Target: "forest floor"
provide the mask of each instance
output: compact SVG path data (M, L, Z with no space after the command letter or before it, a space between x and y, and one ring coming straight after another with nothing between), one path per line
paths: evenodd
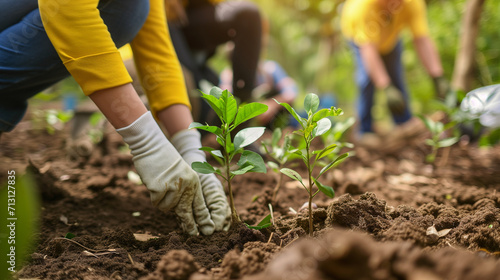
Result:
M34 172L41 199L40 227L35 239L37 244L21 271L15 275L21 279L321 279L475 279L500 279L500 146L484 149L463 141L439 153L435 165L425 164L425 156L431 149L423 143L428 136L421 126L384 137L383 145L355 146L351 157L325 175L323 184L333 186L336 196L333 200L320 193L314 200L318 208L314 210L314 237L308 237L307 211L298 211L307 200L307 193L296 182L286 179L273 206L274 225L259 231L242 226L208 236L188 236L180 231L175 215L158 211L151 205L148 189L129 180L128 171L134 170L131 157L119 135L108 126L103 140L86 159L69 160L64 147L69 135L68 127L52 135L34 128L28 116L14 131L2 135L0 155L0 182L7 181L7 170L16 170L19 174L28 169ZM270 171L266 174L251 173L235 177L233 190L237 208L242 219L249 224L256 224L269 213L269 204L278 175ZM115 249L112 253L99 254L92 250ZM304 177L306 169L300 166L295 169ZM76 236L70 240L62 239L68 232Z

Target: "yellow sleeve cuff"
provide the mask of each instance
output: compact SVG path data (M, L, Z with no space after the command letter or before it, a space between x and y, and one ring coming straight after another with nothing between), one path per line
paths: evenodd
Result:
M76 81L81 87L85 95L89 95L98 90L115 87L121 85L132 82L132 80L125 67L121 58L120 54L117 50L116 52L98 54L80 58L66 62L65 65ZM96 71L96 69L103 69L104 64L107 69L113 69L113 71Z

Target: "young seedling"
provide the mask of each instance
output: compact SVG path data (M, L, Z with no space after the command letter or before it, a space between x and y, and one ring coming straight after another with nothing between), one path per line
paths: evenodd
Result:
M265 127L252 127L243 129L237 132L233 140L230 133L243 123L267 111L268 106L260 103L250 103L240 106L238 106L236 101L232 94L217 87L213 87L208 94L202 92L202 98L206 100L218 116L221 122L220 127L201 124L196 122L192 123L189 128L195 128L207 131L216 135L216 140L221 145L221 150L217 150L207 147L203 147L202 150L210 152L213 157L222 165L221 169L214 167L207 162L194 162L191 167L196 171L203 174L209 174L214 173L218 174L227 182L233 223L242 223L235 208L231 182L234 176L244 174L248 172L255 172L266 173L267 171L265 164L261 156L257 153L243 149L247 146L251 144L263 135ZM233 160L237 155L241 155L236 165L232 165Z
M448 147L458 142L459 137L455 137L457 136L441 139L445 131L451 127L455 126L455 122L451 122L446 124L438 121L434 121L428 117L423 116L419 116L431 134L431 138L424 140L426 144L432 147L431 153L426 156L426 162L434 164L436 157L439 148Z
M298 149L294 152L301 157L307 168L308 174L308 186L306 186L300 174L293 170L288 168L282 168L281 172L300 183L308 193L309 197L308 203L309 217L309 234L312 236L313 231L312 200L320 191L332 198L334 197L334 192L333 188L322 184L318 180L324 173L344 160L349 154L345 153L337 157L321 169L318 175L313 176L313 171L318 161L333 151L338 146L335 143L331 144L320 150L312 150L311 144L314 139L330 130L332 124L328 117L343 115L343 111L334 107L322 109L318 110L319 104L319 99L317 95L310 93L305 97L304 104L304 108L307 114L307 118L300 117L294 109L289 104L277 102L286 108L289 113L296 119L302 128L293 132L303 138L305 145L305 149ZM315 185L319 189L315 191L312 189Z
M45 129L48 134L53 135L55 132L63 129L65 124L71 120L74 115L73 111L65 111L53 109L48 109L46 110L36 110L34 113L33 123L35 128L41 129Z
M355 117L351 117L343 121L339 121L334 124L332 128L326 133L320 136L325 146L333 144L337 144L337 146L329 153L324 157L328 160L322 162L326 164L338 157L340 151L344 148L349 148L351 149L355 146L351 143L342 141L346 131L354 125L355 121Z
M286 135L283 140L281 144L280 143L282 136L282 131L280 128L276 128L273 132L271 139L271 141L263 141L262 146L267 155L273 159L274 161L267 162L268 166L275 172L278 174L278 178L277 183L274 189L271 202L275 204L276 200L277 194L282 184L283 174L279 170L283 168L288 162L288 161L297 157L295 153L296 149L291 146L291 135Z

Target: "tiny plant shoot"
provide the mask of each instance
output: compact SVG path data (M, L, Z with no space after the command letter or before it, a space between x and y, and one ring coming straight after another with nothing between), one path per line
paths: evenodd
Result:
M318 180L324 173L344 160L348 156L348 152L340 155L332 160L325 166L321 170L317 176L313 176L313 170L319 160L331 153L337 146L335 143L331 144L320 150L312 150L311 143L316 137L320 136L329 131L332 125L329 117L343 115L343 111L334 107L322 109L318 110L319 106L319 99L316 94L310 93L305 97L304 104L304 108L307 114L307 118L300 117L294 109L289 104L277 102L286 108L291 115L296 119L302 128L293 132L304 139L305 145L305 149L298 149L294 152L301 157L307 168L308 174L308 186L306 186L300 174L293 170L288 168L282 168L281 172L291 178L299 182L309 194L308 208L309 212L309 233L312 237L313 230L312 207L312 200L316 195L320 191L332 198L334 197L334 192L333 188L322 184ZM316 186L318 190L314 191L312 186Z
M434 121L428 117L423 116L419 116L424 123L426 127L431 133L431 138L424 140L426 144L432 147L431 153L426 156L426 161L429 163L434 164L438 150L439 148L448 147L458 142L459 137L452 137L441 139L445 131L455 125L455 123L451 122L446 125L438 121Z
M291 135L286 135L283 140L280 146L280 141L282 138L282 131L280 128L276 128L273 132L271 139L271 141L263 141L262 146L268 156L272 158L275 161L270 161L267 163L270 168L279 175L276 186L275 186L272 197L272 203L276 203L277 194L282 184L283 174L279 170L286 166L288 161L297 157L295 153L296 149L291 146Z
M203 174L208 174L215 173L220 175L227 183L232 214L232 221L237 223L241 222L235 208L231 182L234 176L244 174L248 172L255 172L266 173L267 171L264 161L260 155L252 151L244 150L245 147L251 144L263 135L265 127L253 127L245 128L237 132L233 140L230 133L243 123L267 111L268 106L260 103L249 103L241 106L237 106L237 102L231 93L214 86L208 94L201 92L202 96L216 113L221 121L220 127L201 124L196 122L192 123L189 128L195 128L207 131L216 135L217 142L221 145L221 150L217 150L207 147L200 148L208 152L222 165L222 169L216 168L206 162L194 162L191 167L196 171ZM239 160L236 165L232 165L233 159L241 153Z

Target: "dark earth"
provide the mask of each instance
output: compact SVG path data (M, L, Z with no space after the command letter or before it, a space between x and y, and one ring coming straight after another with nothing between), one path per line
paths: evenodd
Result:
M235 226L227 232L217 232L210 236L188 236L180 231L175 215L158 211L152 207L146 188L129 180L127 173L134 169L131 157L119 135L108 125L102 142L96 146L90 156L77 159L68 157L65 147L69 137L69 125L50 136L46 131L34 128L29 113L15 131L1 135L0 166L0 181L5 183L8 170L15 169L19 175L27 170L33 173L41 196L40 231L33 236L36 243L24 266L15 276L20 279L285 279L406 279L414 280L455 279L500 279L500 146L481 148L465 139L451 147L440 150L435 165L425 164L425 156L431 150L423 141L429 136L419 121L384 137L381 145L356 145L350 158L324 175L323 184L333 186L337 196L332 200L320 193L315 199L314 222L314 237L308 237L308 212L300 209L307 200L307 193L296 183L286 178L274 207L274 226L257 231L243 226ZM270 171L266 174L247 174L235 177L234 186L236 206L243 221L252 225L256 224L269 213L269 204L278 175ZM296 169L302 176L306 175L305 167L299 165ZM76 235L71 240L63 238L68 232Z

